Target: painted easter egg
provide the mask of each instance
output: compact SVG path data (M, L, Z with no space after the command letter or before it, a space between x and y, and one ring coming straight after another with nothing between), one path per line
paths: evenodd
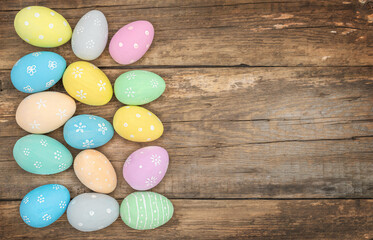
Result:
M48 89L58 82L61 79L66 67L66 62L64 58L57 53L44 51L45 52L36 52L26 55L17 61L13 67L11 71L11 80L13 84L16 89L22 92L29 93L33 93L43 91Z
M85 232L89 232L99 230L107 227L113 223L117 219L119 215L119 205L117 201L113 198L109 196L104 194L94 193L85 193L77 196L71 201L67 209L67 218L70 224L77 230Z
M58 141L50 137L43 135L31 134L23 137L17 141L13 149L13 154L14 158L20 167L25 170L31 173L38 174L53 174L61 172L67 169L72 165L73 159L72 155L66 147Z
M65 211L69 203L70 199L70 194L67 188L61 185L57 184L47 184L34 189L27 194L23 199L20 205L20 215L24 222L28 225L35 228L40 228L45 227L51 224L61 217Z
M110 122L100 117L92 115L78 115L68 120L65 125L63 133L65 141L71 146L78 149L86 149L99 147L105 144L112 138L114 134L114 130Z
M71 43L74 54L78 57L84 60L93 60L99 57L105 49L108 37L108 26L107 21L104 14L100 11L96 10L92 10L85 14L79 21L73 31Z
M117 179L115 171L112 165L105 155L96 150L89 149L81 152L75 157L74 164L74 170L76 175L81 182L87 187L92 190L96 192L103 193L109 193L113 191L116 187L117 183Z
M138 70L134 70L125 73L119 76L115 81L114 90L116 98L121 102L128 105L142 105L150 102L156 99L161 96L165 89L165 83L163 79L158 75L154 73L148 71Z
M113 94L113 90L110 82L106 75L98 68L94 65L88 62L83 61L79 61L73 63L68 66L63 76L63 83L64 87L68 94L77 100L81 102L86 104L95 106L104 105L109 102Z
M128 140L136 142L147 142L155 140L159 138L163 133L163 125L157 116L146 109L141 107L135 106L126 106L117 110L114 116L113 121L113 125L115 130L119 135Z
M16 121L19 126L26 131L32 133L42 134L50 132L60 127L75 113L76 107L75 101L67 95L62 93L49 91L47 92L43 92L32 94L23 99L19 105L16 112Z
M70 40L72 33L71 27L65 18L61 15L55 11L46 7L38 6L31 6L23 9L18 12L15 18L14 22L14 26L17 33L22 39L32 45L39 47L43 47L48 48L53 47L57 47L65 43Z
M173 214L174 210L173 205L170 200L160 194L153 192L134 192L126 197L122 202L120 208L120 215L124 223L128 226L134 229L140 230L144 230L153 229L163 225L168 222L171 218Z
M154 30L153 26L150 22L146 21L136 21L128 24L123 27L117 31L113 37L110 42L109 49L110 54L114 60L118 63L126 65L133 63L139 60L147 51L152 43L154 36Z
M168 153L164 148L156 146L150 146L141 148L131 154L127 159L124 164L123 169L123 176L126 181L133 189L142 191L143 190L148 190L158 185L165 175L168 167L169 161L169 157Z

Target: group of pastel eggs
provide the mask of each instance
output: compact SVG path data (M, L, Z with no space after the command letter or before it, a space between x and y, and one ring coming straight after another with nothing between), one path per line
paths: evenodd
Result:
M165 89L165 81L157 74L147 71L135 70L124 73L117 78L114 85L114 94L119 101L127 105L118 109L113 118L113 125L102 117L91 115L78 115L73 117L76 109L75 99L87 105L100 106L107 104L112 99L113 89L105 73L91 63L84 61L75 62L66 67L65 58L53 52L43 51L28 54L21 58L13 67L11 73L11 81L17 90L27 93L33 93L21 101L16 112L16 121L19 126L30 134L18 140L13 149L13 156L20 167L30 173L46 175L59 173L73 165L75 174L82 184L95 192L78 195L70 201L70 194L66 187L58 184L43 185L29 192L23 199L20 206L20 214L24 222L32 227L39 228L49 226L67 211L68 222L79 231L95 231L106 227L113 223L120 215L125 224L132 228L142 230L159 227L170 220L174 210L171 201L162 195L147 190L156 186L164 178L169 162L169 156L164 148L157 146L150 146L138 149L127 158L123 167L123 177L132 188L139 191L125 197L120 207L117 201L106 194L111 193L117 187L117 177L113 166L105 155L94 149L103 145L110 141L115 131L122 137L133 142L148 142L158 139L163 133L163 124L156 115L144 108L139 106L153 101L162 95ZM108 26L106 18L102 12L95 10L86 13L78 22L73 32L65 18L47 7L33 6L22 9L16 16L14 23L17 34L24 40L32 45L40 47L58 47L71 39L72 49L76 56L84 60L92 60L100 56L106 46L108 37ZM140 59L146 52L153 40L154 32L152 24L146 21L136 21L122 27L112 38L109 47L110 54L117 63L130 64ZM67 144L74 148L83 150L74 159L71 153L62 143L44 134L54 131L64 125L63 135ZM61 80L66 91L70 96L61 92L45 91Z

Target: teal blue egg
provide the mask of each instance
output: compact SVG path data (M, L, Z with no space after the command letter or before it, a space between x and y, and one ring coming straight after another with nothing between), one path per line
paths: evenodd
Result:
M23 199L20 205L20 215L23 221L28 225L35 228L40 228L48 226L54 222L64 214L70 201L70 194L67 188L61 185L57 184L47 184L49 185L44 185L30 191Z
M58 82L61 79L66 67L66 62L64 58L58 54L53 52L44 51L42 52L36 52L26 55L20 59L16 63L13 67L11 71L11 80L13 84L16 89L22 92L29 93L34 93L43 91L48 89Z
M100 147L110 141L114 134L114 130L112 125L104 118L92 115L84 115L75 116L67 121L64 127L63 133L65 141L71 146L78 149L87 149Z
M67 169L72 165L73 159L72 155L66 147L58 141L50 137L43 135L31 134L23 137L17 141L13 149L13 154L14 158L19 166L26 171L32 173L45 175L58 173L63 171Z

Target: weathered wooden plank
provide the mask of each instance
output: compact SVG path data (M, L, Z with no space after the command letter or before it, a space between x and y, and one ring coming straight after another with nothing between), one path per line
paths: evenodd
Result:
M373 166L371 162L373 155L373 138L358 138L354 140L326 141L310 141L303 142L295 141L264 144L242 144L235 146L222 147L216 146L178 148L160 145L167 148L171 157L168 171L165 177L153 191L166 194L173 198L337 198L341 197L356 198L373 198ZM0 199L20 199L30 190L41 185L51 183L60 183L69 188L73 197L77 194L89 191L76 177L72 168L60 174L48 176L43 176L27 173L18 166L14 160L0 161ZM116 171L118 179L118 185L113 194L117 199L133 191L122 178L122 169L124 160L134 148L128 146L125 142L121 144L111 144L98 149L108 156L112 162ZM9 143L8 152L12 148ZM74 150L74 156L78 150Z
M245 64L255 66L341 66L372 65L372 59L373 49L369 43L369 33L372 28L370 11L368 6L361 6L356 1L352 4L345 4L341 1L314 1L254 2L249 0L247 4L242 1L225 5L206 3L206 1L196 1L179 7L180 1L167 1L157 4L152 8L152 3L114 2L120 6L95 7L105 13L109 22L110 38L122 26L132 21L140 19L147 19L154 24L156 31L155 39L151 48L144 58L132 66L168 65L234 65ZM27 53L40 49L27 44L18 37L14 30L13 23L14 17L17 11L13 10L0 12L0 19L3 26L0 30L3 42L0 46L0 51L5 58L0 59L0 69L10 69L17 60ZM56 4L69 9L57 9L74 27L81 16L94 7L90 7L78 9L74 0ZM71 51L70 42L61 47L52 50L61 54L70 62L78 60ZM93 62L99 66L120 66L109 56L107 49L100 58ZM16 9L27 6L29 2L21 2L13 4L5 5L4 9ZM56 1L44 2L46 6L55 7ZM96 6L94 2L85 5ZM84 4L80 1L77 6Z
M265 240L274 239L329 239L352 240L371 239L373 235L373 200L367 200L172 200L175 207L175 213L172 219L166 225L152 231L138 231L130 229L119 219L110 226L100 231L87 233L80 232L71 227L66 218L66 214L50 226L40 229L33 229L24 224L19 214L19 201L0 201L0 219L2 223L0 230L0 236L4 239L45 239L143 239L261 239Z
M167 83L167 90L161 98L154 102L145 106L158 115L165 124L165 132L163 138L148 144L131 143L116 135L111 142L99 149L113 161L120 181L114 195L118 197L131 191L121 176L120 170L126 157L133 151L143 146L152 145L161 145L170 151L171 165L166 177L156 190L162 193L170 192L172 197L185 198L218 197L373 197L373 192L371 171L373 119L372 105L373 99L372 68L366 67L331 68L327 67L315 68L266 68L148 69L162 75ZM17 105L26 94L21 93L14 89L8 79L9 71L1 71L0 75L3 88L0 109L0 139L1 163L0 186L6 190L1 193L1 199L20 199L27 190L55 180L70 187L74 195L88 190L77 181L72 170L53 176L39 176L26 173L18 167L12 158L12 147L16 140L27 134L15 124L14 115ZM94 107L78 104L77 114L88 113L99 115L111 121L114 112L122 105L114 99L105 107ZM112 81L124 71L119 69L104 69ZM62 128L49 135L63 142ZM7 186L8 179L18 183L17 188ZM53 90L63 91L62 83L59 83ZM70 148L74 156L79 152Z
M280 68L198 68L186 69L182 68L168 69L147 69L158 74L164 78L167 85L165 93L157 100L144 106L158 115L164 122L210 120L247 120L264 119L268 120L283 119L315 119L338 118L346 120L368 118L373 117L372 106L373 97L371 93L373 89L373 67L350 67ZM9 71L0 71L0 79L3 91L0 92L0 117L13 117L18 105L27 94L17 91L11 84ZM77 113L90 113L99 115L109 119L122 104L113 97L110 103L101 107L88 106L83 104L78 104ZM121 74L128 70L119 69L104 69L112 83ZM61 81L51 90L64 91Z

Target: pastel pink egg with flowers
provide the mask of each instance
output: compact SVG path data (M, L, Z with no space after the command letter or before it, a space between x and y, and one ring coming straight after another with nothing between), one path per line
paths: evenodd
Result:
M123 176L126 181L133 189L142 191L144 190L148 190L154 187L159 184L165 175L168 167L169 161L169 157L168 153L164 148L157 146L149 146L137 150L130 155L125 162L123 168Z
M111 56L116 62L125 65L133 63L139 60L147 51L152 43L154 36L154 29L152 24L147 21L142 20L138 21L132 22L123 27L117 31L111 40L109 47L109 51Z

